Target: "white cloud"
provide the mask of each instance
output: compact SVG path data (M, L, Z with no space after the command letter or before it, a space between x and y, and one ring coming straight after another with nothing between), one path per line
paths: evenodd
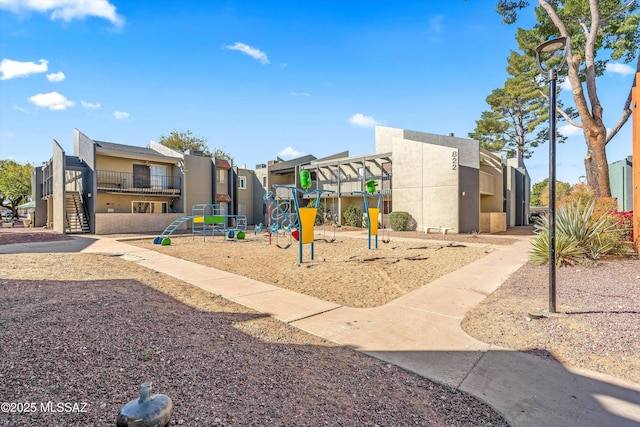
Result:
M96 104L84 101L83 99L81 102L82 107L89 109L97 109L101 107L101 104L97 103Z
M3 59L0 63L0 71L2 74L0 80L6 80L18 77L25 77L31 74L46 72L48 68L48 60L40 59L38 64L34 62L23 62L7 59ZM0 0L0 4L2 4L2 0Z
M291 95L294 96L301 96L306 97L310 96L310 94L306 92L292 92Z
M268 64L269 62L266 54L258 49L252 47L243 43L236 42L234 45L228 45L224 48L231 50L236 50L246 54L253 58L259 60L263 64Z
M290 159L301 156L303 154L302 153L293 149L293 147L289 146L279 152L278 156L283 158L286 159Z
M560 85L561 90L571 92L573 91L573 89L569 80L570 79L566 79L562 81Z
M29 98L29 101L39 107L48 108L51 110L64 110L75 105L75 102L69 100L64 96L57 92L52 92L45 94L38 94L33 96Z
M442 23L444 19L444 15L437 15L429 19L429 31L433 33L441 32L442 28Z
M615 63L607 63L606 66L606 71L611 73L623 75L631 75L635 74L636 71L632 67L627 64Z
M579 135L583 135L583 129L574 126L570 124L566 124L558 128L558 132L567 137L575 136Z
M121 26L124 22L124 18L116 13L116 7L111 4L108 0L9 0L0 0L0 8L18 14L24 14L32 11L40 13L50 13L50 19L55 20L59 19L69 23L74 19L83 19L90 16L106 19L117 26Z
M119 120L124 120L128 118L129 117L129 113L125 112L116 111L113 113L115 118Z
M360 113L352 115L349 119L349 123L356 126L365 127L373 127L380 123L370 116L366 116Z
M65 76L63 72L59 72L55 73L47 74L46 76L49 82L59 82L65 80Z
M27 114L29 114L31 113L27 110L17 105L13 105L13 109L20 112Z

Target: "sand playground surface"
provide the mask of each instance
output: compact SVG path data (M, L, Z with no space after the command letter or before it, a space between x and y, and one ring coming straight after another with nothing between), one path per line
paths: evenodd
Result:
M247 230L245 240L229 239L218 233L214 237L198 235L171 236L171 245L165 246L154 244L152 238L126 241L130 244L243 276L349 307L365 308L383 305L469 263L482 257L494 250L494 245L488 241L470 242L408 239L391 236L379 236L377 250L373 238L368 249L366 232L336 233L334 242L334 233L316 233L314 247L314 260L310 259L311 244L303 244L303 262L299 264L299 243L282 234L270 236L265 232L257 234ZM440 235L432 234L428 236L422 235L436 240Z

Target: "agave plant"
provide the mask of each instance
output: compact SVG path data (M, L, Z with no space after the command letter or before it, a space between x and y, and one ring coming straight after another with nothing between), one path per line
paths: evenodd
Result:
M598 216L592 216L596 200L591 200L584 207L580 201L573 201L561 207L556 214L556 248L555 253L557 266L565 263L572 264L583 262L589 259L594 260L616 249L619 241L617 230L612 223L610 215L606 214ZM545 215L540 223L535 226L537 235L534 239L532 248L529 254L530 260L536 264L544 264L548 263L549 245L549 218Z
M548 263L549 259L550 238L549 231L549 220L548 216L544 216L539 223L536 224L536 236L533 240L531 249L529 252L529 258L531 262L537 265L543 265ZM557 233L555 237L555 263L559 266L566 264L574 265L586 256L584 248L580 247L576 241L565 235Z

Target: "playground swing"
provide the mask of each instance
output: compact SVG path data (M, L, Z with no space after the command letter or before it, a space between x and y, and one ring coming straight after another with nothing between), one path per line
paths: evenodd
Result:
M287 249L292 246L293 242L293 239L291 229L290 230L288 226L285 229L283 226L283 232L284 230L283 237L289 234L289 238L287 242L283 247L279 243L279 234L276 235L276 247L280 248L281 249Z
M385 214L387 215L387 219L389 219L389 216L390 212L385 212L388 208L388 204L383 197L382 204L383 204L382 209L382 223L381 238L382 242L386 244L390 243L390 233L389 229L385 223Z
M324 201L324 209L322 221L323 221L323 240L328 243L332 243L336 241L336 218L334 213L335 203L334 197L332 200L332 209L330 214L327 213L327 197L325 194ZM327 232L326 230L328 221L330 221L332 225L333 231L333 235L331 239L327 239Z

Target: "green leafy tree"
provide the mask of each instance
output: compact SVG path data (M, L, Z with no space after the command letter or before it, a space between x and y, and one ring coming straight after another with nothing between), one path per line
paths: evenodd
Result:
M491 110L483 112L480 119L476 121L476 130L468 134L470 138L480 141L482 147L495 152L503 152L509 157L515 157L516 153L525 158L529 158L534 148L548 140L548 127L540 125L548 121L549 111L547 102L541 102L538 84L539 71L533 58L512 51L508 59L507 69L508 77L503 87L495 90L485 99ZM558 141L563 143L566 138L558 134ZM569 110L568 115L575 116L574 112Z
M212 155L207 145L207 139L208 138L194 135L190 130L184 131L177 131L173 130L167 135L163 135L159 137L159 143L169 148L179 151L184 152L188 150L202 151L205 156L212 157Z
M222 148L215 148L212 154L212 157L216 159L226 160L233 164L233 158L230 153L225 150Z
M12 160L0 160L0 205L11 210L14 217L18 218L17 206L27 201L31 194L31 176L34 169L29 163L25 164L21 164Z
M159 143L172 149L183 152L189 150L202 151L204 156L229 161L233 164L233 157L227 151L222 148L215 148L213 152L209 150L206 137L198 136L194 135L190 130L184 131L177 131L173 130L167 135L163 135L159 137Z
M549 178L545 178L543 181L533 184L531 190L531 199L530 206L544 206L540 198L543 190L547 187L549 182Z
M603 74L608 59L630 63L636 58L640 44L640 15L637 11L640 4L635 0L538 0L535 9L537 22L531 30L518 29L516 37L520 48L527 56L535 57L535 46L553 36L570 37L570 42L566 49L568 79L571 85L573 100L581 123L576 122L562 108L558 108L559 114L572 125L583 129L587 151L584 161L588 185L594 189L597 197L611 197L605 145L620 131L631 115L631 89L623 107L621 116L616 124L608 131L603 119L603 110L597 88L597 78ZM510 24L516 22L520 10L531 7L528 0L498 0L496 11L503 16L503 21ZM640 71L640 56L635 67Z
M549 198L549 178L545 178L543 181L533 184L531 192L531 206L548 206ZM556 181L556 200L570 195L573 187L568 183L561 181Z

